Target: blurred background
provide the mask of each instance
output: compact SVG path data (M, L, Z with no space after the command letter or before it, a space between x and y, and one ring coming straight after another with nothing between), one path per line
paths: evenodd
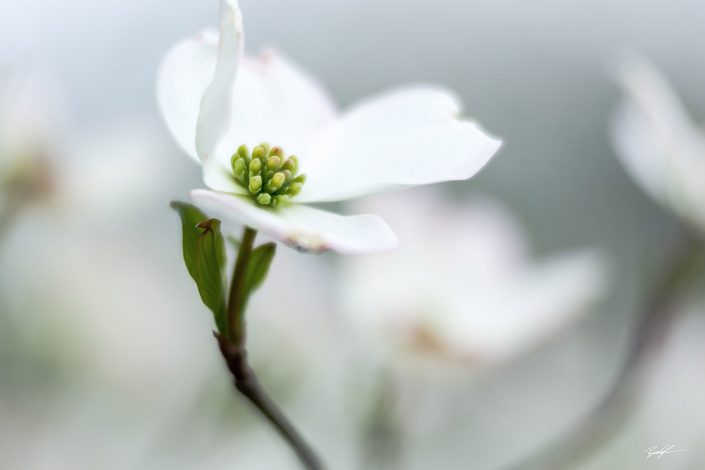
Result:
M31 94L21 114L30 144L0 157L7 175L23 160L35 162L28 171L34 183L18 201L4 200L18 209L0 227L0 467L11 469L299 468L285 445L233 391L212 337L212 320L182 264L179 220L167 204L202 186L200 169L177 146L163 124L156 105L155 78L161 58L176 41L218 23L218 2L2 1L0 20L0 68L3 97ZM618 377L652 289L681 235L680 223L643 193L622 169L609 142L609 119L620 96L611 72L625 49L638 50L659 65L695 116L705 116L704 3L693 0L492 1L310 0L291 2L241 0L248 53L272 46L281 49L319 78L342 107L374 92L407 82L438 82L458 91L467 113L506 143L497 156L475 179L438 188L448 200L461 205L477 197L492 198L513 214L536 259L581 248L598 249L607 261L603 285L578 320L501 365L456 371L454 381L424 385L431 397L452 397L452 420L433 413L415 432L402 433L392 468L526 468L521 463L565 435L590 413ZM281 246L271 276L250 307L252 359L265 385L333 468L367 468L360 456L374 399L362 398L374 376L348 336L341 303L347 261L333 255L303 256ZM675 313L630 401L632 409L605 442L559 469L705 468L705 322L701 280L669 309ZM690 451L645 460L647 447L672 445ZM284 316L276 299L284 292L291 301ZM9 123L5 136L26 136ZM403 430L408 409L395 418Z

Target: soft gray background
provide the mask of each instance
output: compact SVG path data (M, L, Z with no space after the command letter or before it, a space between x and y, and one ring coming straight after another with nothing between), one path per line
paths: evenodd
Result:
M502 199L518 214L540 254L585 246L598 246L613 257L613 277L608 298L579 329L499 377L488 379L473 390L476 400L466 415L471 432L439 437L428 446L444 446L478 468L494 468L523 454L573 420L598 396L618 367L640 291L647 287L668 251L676 229L673 219L639 191L616 162L608 141L607 125L618 95L610 75L612 67L626 47L645 53L665 71L695 113L705 111L705 38L705 3L695 0L498 1L306 0L294 1L242 0L248 52L274 45L299 61L324 82L342 106L373 92L404 82L435 81L455 89L463 98L467 112L506 142L500 154L475 180L450 187L458 197L482 191ZM198 169L182 156L161 125L155 102L154 80L161 56L177 40L216 22L218 2L115 1L56 0L13 2L2 0L0 26L2 60L27 61L28 56L50 72L67 88L72 108L71 134L80 135L94 128L138 116L146 128L155 130L174 153L173 166L186 181L172 196L182 197L189 185L200 185ZM154 256L169 257L173 245L167 245ZM171 213L158 216L159 223L171 222ZM638 444L634 451L640 454L649 443ZM171 230L158 226L150 230Z

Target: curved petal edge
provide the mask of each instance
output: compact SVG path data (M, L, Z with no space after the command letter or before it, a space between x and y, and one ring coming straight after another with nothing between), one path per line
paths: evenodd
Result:
M257 207L247 197L205 190L194 190L190 194L194 203L204 210L231 222L246 225L301 252L319 253L333 251L342 254L365 254L389 252L395 249L398 244L397 237L382 219L375 215L361 215L345 216L303 205L294 204L274 210Z

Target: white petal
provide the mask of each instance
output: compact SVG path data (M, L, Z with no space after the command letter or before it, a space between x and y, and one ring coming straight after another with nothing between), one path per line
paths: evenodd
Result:
M318 252L333 251L344 254L360 254L392 251L397 245L396 237L383 220L374 215L343 216L311 207L295 204L274 211L260 208L254 205L249 198L235 195L204 190L195 190L190 193L194 203L212 215L222 217L226 220L249 226L300 251L307 252Z
M241 57L244 40L241 15L235 0L223 0L221 4L220 33L207 32L194 39L181 42L169 52L161 67L158 82L159 104L171 132L182 147L195 159L203 163L205 183L214 190L236 193L240 190L229 177L231 156L240 145L245 144L251 148L263 142L283 147L288 154L301 154L311 141L312 136L334 119L336 112L333 103L320 85L300 68L273 51L269 51L255 58Z
M217 34L212 31L205 31L196 37L181 41L168 52L161 64L157 82L157 88L158 100L161 112L171 133L182 148L196 161L200 161L195 145L198 116L202 97L213 76L217 52Z
M168 52L161 64L157 82L158 99L161 111L172 134L184 150L196 160L200 162L199 154L207 156L227 126L230 101L229 97L243 46L242 19L237 3L233 0L223 0L221 4L220 25L220 36L214 30L207 30L192 38L181 41ZM197 133L199 142L197 147Z
M664 192L668 167L669 151L664 146L677 145L677 138L689 132L690 124L688 117L678 98L660 73L645 61L633 58L621 66L620 82L627 97L619 111L615 123L615 136L616 143L621 151L619 155L629 170L634 172L636 178L650 190L658 194Z
M461 105L454 95L443 89L432 87L411 87L386 93L367 100L355 106L340 119L323 132L303 159L302 171L308 175L307 183L298 199L303 202L340 200L387 190L452 180L464 180L477 173L500 147L501 142L485 134L475 123L460 119Z
M233 177L233 173L230 158L213 158L203 163L203 173L204 181L208 187L223 192L239 194L248 194L247 190L235 181Z
M228 127L231 115L233 87L244 44L244 38L241 13L236 0L222 0L220 8L219 34L219 40L216 64L212 80L202 97L198 119L196 134L196 145L197 151L202 161L208 160L212 155L217 144Z
M236 80L232 98L232 114L229 128L217 151L217 162L211 163L222 168L230 168L230 157L240 145L245 144L251 148L263 142L282 147L287 154L295 154L302 158L306 157L303 152L308 146L313 136L334 119L336 113L334 105L322 87L303 70L271 49L255 58L246 57L241 61ZM211 176L216 170L206 168L206 184L214 190L229 191L228 187L221 187Z
M622 66L621 82L626 98L616 113L612 128L612 137L619 157L625 167L639 184L656 199L674 209L686 218L705 228L705 207L702 202L705 198L705 136L693 123L678 98L658 71L646 61L634 58Z

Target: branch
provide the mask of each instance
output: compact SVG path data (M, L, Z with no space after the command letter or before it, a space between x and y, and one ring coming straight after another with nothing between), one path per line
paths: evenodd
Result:
M231 283L228 305L228 338L215 332L214 334L218 342L221 353L233 377L236 389L250 401L270 422L293 449L307 470L322 470L323 466L314 452L262 387L253 370L247 362L245 317L245 309L248 295L245 278L257 231L245 226Z
M247 353L245 349L234 345L221 335L214 333L219 344L220 350L233 377L237 390L246 397L266 417L293 449L306 468L310 470L323 470L322 465L313 451L261 386L254 372L247 362Z
M685 238L674 254L668 260L651 294L642 308L642 314L637 318L636 332L632 338L626 358L613 385L588 414L568 432L519 463L508 467L508 469L555 469L574 468L576 464L604 445L619 432L623 423L630 417L637 402L634 398L652 354L660 344L670 325L673 315L670 308L684 281L690 273L703 249L703 243L689 233L685 233Z

